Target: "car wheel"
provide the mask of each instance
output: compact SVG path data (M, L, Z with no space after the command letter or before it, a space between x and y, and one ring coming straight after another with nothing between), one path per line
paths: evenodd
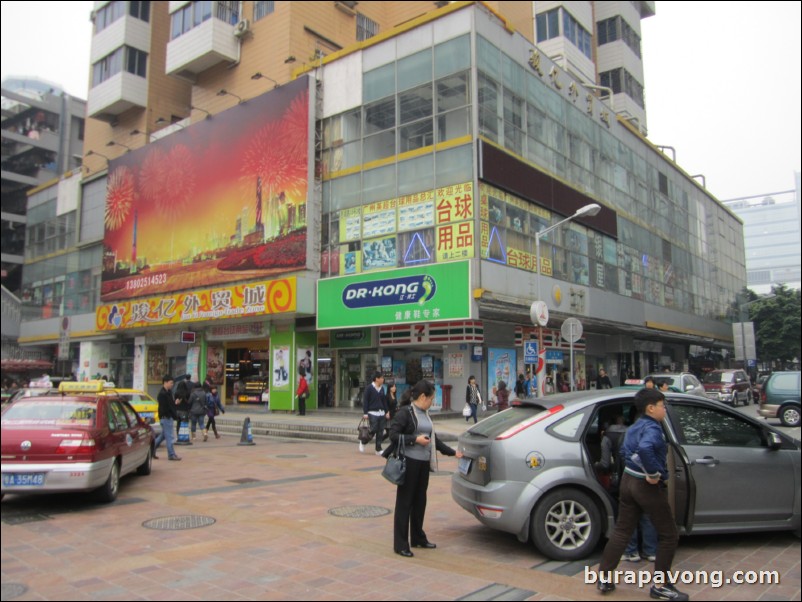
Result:
M800 409L798 406L788 405L790 406L781 407L778 413L778 415L783 426L790 427L795 427L800 426Z
M153 448L149 447L146 459L137 469L137 474L141 476L146 476L151 474L152 468L152 464Z
M110 503L116 500L119 491L120 477L120 468L119 461L115 460L112 465L108 478L105 484L97 490L96 495L98 501L105 503Z
M590 554L598 542L602 529L600 512L591 497L582 492L569 489L560 489L547 494L538 504L533 512L531 532L535 547L544 555L555 560L579 560Z

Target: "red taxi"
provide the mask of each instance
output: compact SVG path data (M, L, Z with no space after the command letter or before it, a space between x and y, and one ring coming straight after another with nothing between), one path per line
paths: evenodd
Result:
M2 493L46 493L94 491L97 499L104 502L114 501L118 495L120 478L134 471L141 475L151 474L154 434L149 424L139 416L127 401L105 389L103 381L61 383L58 393L38 397L20 399L3 407L0 424L2 432L0 468L2 472Z

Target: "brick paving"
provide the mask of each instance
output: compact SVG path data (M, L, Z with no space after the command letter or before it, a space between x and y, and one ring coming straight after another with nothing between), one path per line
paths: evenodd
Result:
M375 518L341 518L328 511L345 506L374 506L393 511L395 490L379 476L382 460L371 453L359 454L355 443L258 438L255 446L237 446L238 437L228 436L180 449L184 462L155 461L152 476L124 478L119 501L107 506L90 504L79 496L7 497L2 504L2 547L0 561L4 600L337 600L570 600L599 599L594 588L583 583L584 563L552 563L512 536L486 529L450 499L450 473L456 469L455 459L441 458L441 472L431 478L426 526L430 539L438 544L437 550L415 550L415 559L403 559L392 552L392 511ZM682 538L674 569L781 570L781 585L681 586L697 600L800 600L800 541L790 533ZM160 517L212 517L212 526L180 530L156 530L143 527L143 523ZM624 584L606 600L648 600L648 592ZM435 423L439 432L459 433L465 424L460 418ZM337 416L348 425L354 416ZM622 562L621 568L642 568ZM304 420L290 415L281 420Z

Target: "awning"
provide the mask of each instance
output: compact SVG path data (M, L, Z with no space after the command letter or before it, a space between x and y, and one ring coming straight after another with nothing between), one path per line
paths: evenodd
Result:
M4 371L16 372L32 370L53 370L53 365L52 361L44 360L22 359L2 359L0 362L0 368Z

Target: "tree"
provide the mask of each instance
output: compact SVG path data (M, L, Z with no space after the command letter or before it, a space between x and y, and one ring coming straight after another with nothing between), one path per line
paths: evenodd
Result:
M749 319L754 322L758 358L764 361L777 362L782 369L788 364L798 362L802 352L802 346L800 342L802 338L802 306L799 289L788 289L784 284L772 286L772 296L759 298L748 306Z

